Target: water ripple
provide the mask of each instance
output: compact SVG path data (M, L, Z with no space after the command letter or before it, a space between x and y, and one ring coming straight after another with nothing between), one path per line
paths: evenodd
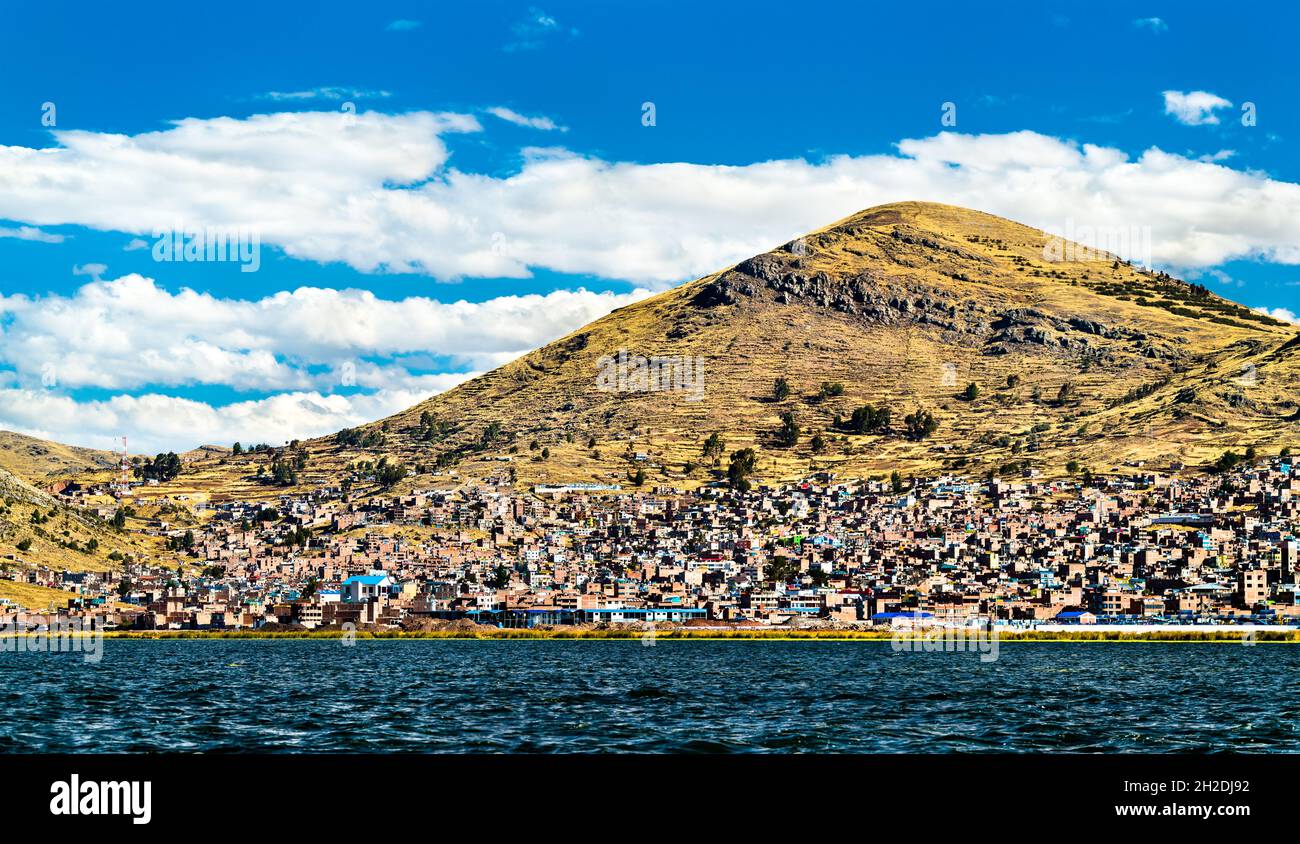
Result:
M1300 752L1300 707L1292 697L1300 647L1178 644L1018 644L1003 648L996 663L981 663L975 654L895 653L887 644L816 642L660 642L651 650L634 641L360 641L348 649L335 642L230 640L151 641L110 640L100 664L85 663L77 654L0 654L0 752L463 752L496 753L621 752L656 753L994 752L1211 752L1223 750Z

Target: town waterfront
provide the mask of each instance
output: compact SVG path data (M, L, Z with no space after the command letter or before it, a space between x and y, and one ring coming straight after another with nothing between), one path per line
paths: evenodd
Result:
M331 640L109 640L98 663L73 653L0 653L0 752L432 752L455 753L624 752L894 753L899 752L1300 752L1300 706L1292 694L1300 650L1287 645L1143 643L1020 643L1002 648L995 662L982 662L975 653L899 652L886 641L356 640L350 647Z

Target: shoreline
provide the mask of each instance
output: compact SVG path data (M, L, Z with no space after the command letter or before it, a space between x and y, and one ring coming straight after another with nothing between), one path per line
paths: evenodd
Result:
M387 640L616 641L640 640L647 645L661 641L762 641L931 642L938 645L951 640L938 632L929 636L913 632L834 630L787 631L763 630L657 630L653 632L634 629L584 630L554 630L489 628L481 631L452 630L440 631L367 631L311 630L289 631L212 631L190 630L110 631L99 633L31 632L11 635L20 638L81 638L102 635L105 639L170 640L330 640L341 639L383 641ZM999 643L1103 643L1108 642L1300 644L1300 630L1288 628L1280 630L1206 630L1133 632L1127 631L1025 631L997 632ZM986 631L966 636L973 643L992 639Z

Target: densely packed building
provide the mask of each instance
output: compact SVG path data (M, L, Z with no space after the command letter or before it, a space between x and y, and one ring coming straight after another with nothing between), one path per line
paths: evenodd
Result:
M8 577L69 592L68 606L21 614L31 624L55 614L94 615L126 628L214 629L290 625L312 628L348 625L419 629L461 620L504 626L653 622L695 625L869 625L923 619L929 623L1290 622L1300 616L1296 580L1300 544L1294 531L1300 500L1300 468L1280 457L1268 463L1214 475L1179 477L1144 472L1083 482L1035 478L838 481L830 475L742 492L720 485L695 490L558 487L519 492L507 484L475 483L386 497L356 497L341 487L266 501L196 505L197 527L148 526L177 544L175 567L131 566L111 572L58 572L9 560Z

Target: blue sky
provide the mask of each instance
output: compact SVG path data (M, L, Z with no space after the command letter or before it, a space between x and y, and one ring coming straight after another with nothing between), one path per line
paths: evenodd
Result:
M222 4L216 11L187 4L137 4L129 15L108 5L44 2L0 8L0 257L0 426L99 447L126 433L146 449L316 434L382 415L561 334L627 301L706 272L870 204L912 198L958 201L1054 230L1070 224L1150 226L1154 261L1254 307L1300 312L1297 211L1297 5L1258 3L1248 15L1201 3L847 4L586 2ZM165 216L177 223L259 231L259 269L244 273L236 263L155 261L154 231ZM366 325L340 341L320 329L351 314ZM945 102L955 108L955 125L941 123ZM654 126L643 125L645 102L654 103ZM1245 103L1253 104L1254 126L1241 122ZM353 107L357 123L335 126Z

